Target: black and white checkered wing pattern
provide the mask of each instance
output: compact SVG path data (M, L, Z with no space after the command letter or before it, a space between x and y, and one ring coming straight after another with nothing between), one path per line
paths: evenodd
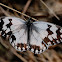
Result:
M0 21L0 34L3 39L9 39L10 44L15 48L20 51L24 51L27 50L27 35L26 28L24 24L25 24L25 21L19 18L13 17L3 17L5 18L1 18Z
M44 52L45 50L49 48L49 46L55 45L61 42L62 42L62 30L59 26L46 22L37 21L39 22L33 22L33 24L31 24L30 28L30 32L29 33L30 37L28 38L30 38L29 43L30 43L28 47L27 42L28 44L27 39L28 39L27 35L28 37L27 32L28 34L27 29L28 28L25 21L19 18L13 17L2 17L0 20L0 36L4 39L9 39L10 44L16 49L17 49L17 50L22 52L23 51L29 50L34 53L37 54Z
M49 46L55 45L61 42L62 42L62 29L60 27L50 23L46 22L43 22L39 21L37 22L33 22L32 30L31 34L30 45L30 51L31 51L36 54L44 52L45 50L49 48Z

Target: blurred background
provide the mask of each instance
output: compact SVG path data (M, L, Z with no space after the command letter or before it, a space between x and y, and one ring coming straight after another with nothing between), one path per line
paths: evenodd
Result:
M56 24L60 26L62 26L62 0L43 0L44 4L45 2L48 7L47 9L47 7L41 2L39 1L41 0L0 0L0 3L2 3L12 8L17 10L30 16L36 19L41 21L45 21L50 22ZM0 62L62 62L62 43L59 44L52 47L51 47L47 50L41 54L37 54L39 55L33 54L33 53L29 51L23 52L19 52L17 51L13 48L12 47L9 43L8 41L2 40L0 37ZM23 19L26 20L29 18L20 14L5 7L0 5L0 17L3 16L15 16ZM54 11L54 13L61 19L59 20L55 17L51 11L49 11L48 8L50 9L53 11Z

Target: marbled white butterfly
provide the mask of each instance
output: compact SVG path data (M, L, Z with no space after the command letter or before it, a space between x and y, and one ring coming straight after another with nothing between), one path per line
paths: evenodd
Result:
M7 39L8 38L10 43L13 47L19 51L23 52L24 51L28 50L36 54L42 53L43 52L50 47L50 46L55 45L61 42L62 42L62 31L61 27L58 26L51 23L40 21L36 21L34 22L30 19L26 21L23 20L19 18L13 17L4 17L3 19L3 16L0 20L0 35L3 39Z

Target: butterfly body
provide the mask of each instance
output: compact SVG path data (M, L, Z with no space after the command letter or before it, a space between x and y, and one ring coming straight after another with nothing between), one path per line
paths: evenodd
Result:
M32 24L30 19L26 22L27 30L27 41L28 47L30 44L30 30L33 23Z
M55 25L51 23L39 21L37 21L33 22L30 18L28 21L25 21L19 18L13 17L7 17L3 18L3 16L0 20L0 34L3 39L9 39L10 44L17 50L22 52L28 50L36 54L42 53L43 52L50 47L50 46L55 45L61 42L62 42L62 28L57 26L58 25Z

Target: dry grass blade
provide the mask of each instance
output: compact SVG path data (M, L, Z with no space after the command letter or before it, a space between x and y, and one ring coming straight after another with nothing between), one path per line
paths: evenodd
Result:
M22 60L22 61L27 62L27 60L25 60L22 56L18 54L14 48L12 48L12 45L11 47L9 43L4 43L7 42L0 37L0 43L7 49L8 49L15 55ZM8 47L8 45L9 45L9 46Z
M9 46L5 44L1 38L0 36L0 43L7 49L9 49Z
M22 61L27 62L27 60L25 59L14 50L16 49L11 48L10 51L11 49L12 53L22 60Z
M35 62L38 62L35 57L32 53L33 52L28 51L30 59L31 59Z
M42 2L48 9L59 21L61 19L53 12L55 11L51 11L53 10L47 6L42 0L39 1Z
M54 56L53 56L56 60L58 62L62 62L61 59L60 59L58 54L53 50L52 51Z
M27 15L19 11L12 8L1 3L0 4L0 5L12 10L16 12L25 16L29 18L32 18L34 20L38 21L38 20Z
M7 16L11 16L6 12L8 11L5 11L0 5L0 8L2 12L3 13Z
M22 13L25 13L27 10L32 0L28 0L24 8ZM23 19L23 14L22 17Z
M7 61L0 57L0 62L7 62Z
M27 10L32 0L28 0L23 10L23 12L24 14Z

